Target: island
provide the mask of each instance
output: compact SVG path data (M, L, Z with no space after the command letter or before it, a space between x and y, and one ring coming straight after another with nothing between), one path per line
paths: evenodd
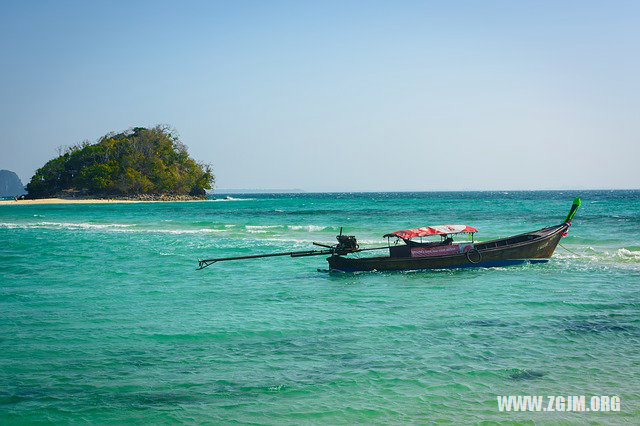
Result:
M197 162L190 157L185 146L180 140L176 132L168 126L159 125L152 128L136 127L120 133L110 133L102 137L94 144L84 142L61 150L60 155L53 159L37 170L26 187L28 200L48 202L52 199L83 202L142 201L176 201L207 200L206 191L212 188L215 179L210 165Z
M20 196L26 193L24 186L16 173L12 171L6 170L0 170L0 197L13 197Z

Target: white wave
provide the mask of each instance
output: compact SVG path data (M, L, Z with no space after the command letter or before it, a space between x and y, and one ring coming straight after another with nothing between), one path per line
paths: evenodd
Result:
M0 223L0 227L13 228L28 228L71 229L123 229L135 226L131 224L103 224L81 223L53 222L36 222L34 223Z
M363 240L358 239L358 243L361 245L366 244L372 244L378 246L382 246L382 245L386 246L388 245L386 240L377 239L361 239ZM393 246L393 244L390 245Z
M129 224L101 224L79 223L51 222L23 223L9 223L1 222L0 227L14 229L38 229L80 230L96 231L115 232L140 233L154 233L177 234L192 234L211 233L226 232L226 230L209 228L191 229L163 229L133 228L137 225Z
M286 228L290 230L297 231L302 231L315 232L333 228L328 226L310 225L286 225ZM249 231L249 232L253 231L264 230L284 228L285 225L245 225L245 229Z
M255 239L251 238L240 238L240 240L245 241L257 242L262 243L277 242L296 243L300 243L311 244L314 240L308 239L286 238L268 237L266 238Z
M133 231L133 232L154 233L162 233L178 235L183 234L195 234L210 233L214 233L225 232L225 230L221 230L208 228L201 229L174 229L176 230L168 229L142 229Z
M103 224L81 223L52 222L38 222L37 225L49 226L65 228L97 229L122 228L129 228L135 226L132 224Z
M607 249L603 248L598 249L591 246L584 247L571 247L570 251L568 251L563 247L559 247L554 254L554 257L560 259L579 259L602 264L615 263L619 264L628 263L626 264L640 263L640 251L632 250L625 248L618 248L620 249L610 248Z
M22 228L24 227L18 224L0 222L0 227L5 228L13 229L16 228Z
M614 257L627 261L640 261L640 251L635 251L629 250L625 248L620 248L622 249L618 249L614 255Z
M245 229L250 230L248 231L255 230L265 230L269 229L280 228L280 225L245 225Z
M311 232L321 231L329 228L331 228L327 226L309 225L288 225L287 228L291 230L303 230Z
M240 198L227 197L220 199L216 199L210 200L208 201L215 202L220 202L239 201L250 201L257 200L254 198Z

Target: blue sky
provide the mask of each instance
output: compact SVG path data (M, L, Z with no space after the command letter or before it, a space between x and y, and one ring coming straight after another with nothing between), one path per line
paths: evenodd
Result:
M15 170L25 182L60 146L97 138L110 131L166 123L176 128L195 159L213 164L219 188L300 188L311 191L620 188L640 188L640 54L640 2L539 1L525 2L332 1L118 2L0 2L0 168Z

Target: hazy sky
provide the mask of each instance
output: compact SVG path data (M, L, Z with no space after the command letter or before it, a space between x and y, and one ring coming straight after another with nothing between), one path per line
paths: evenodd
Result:
M640 188L640 1L500 1L439 2L421 1L226 1L222 2L52 1L0 1L0 167L15 171L26 183L35 170L56 154L56 147L96 139L110 131L166 123L176 128L195 159L212 164L220 188L301 188L307 190L438 190L584 188Z

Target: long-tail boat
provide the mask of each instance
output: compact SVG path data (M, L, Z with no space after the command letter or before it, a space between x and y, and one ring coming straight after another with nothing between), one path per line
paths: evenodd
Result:
M328 255L329 270L349 272L364 271L393 271L477 267L493 267L529 263L547 262L552 255L561 238L567 235L572 220L581 202L580 198L575 198L572 206L564 221L560 224L505 238L479 242L475 242L473 238L478 229L465 225L446 225L430 226L396 231L383 235L387 240L387 247L360 248L355 236L343 235L341 227L335 246L313 242L325 250L313 250L198 260L200 270L217 262L224 261L280 256L303 257L307 256ZM389 251L388 256L360 257L347 257L351 254L384 249ZM452 237L459 234L471 234L471 242L454 243ZM440 236L440 241L423 242L422 238L434 235ZM391 238L395 239L392 245Z

